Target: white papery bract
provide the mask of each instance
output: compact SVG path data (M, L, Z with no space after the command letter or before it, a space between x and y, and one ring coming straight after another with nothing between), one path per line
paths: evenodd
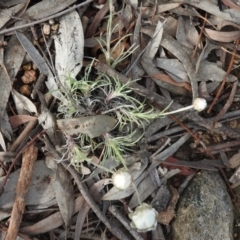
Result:
M129 218L133 221L130 224L132 228L134 228L139 232L145 232L156 229L157 223L157 219L158 213L151 205L144 203L143 203L135 209L135 211L129 214Z
M132 181L132 177L128 170L127 170L123 168L121 169L120 169L113 174L112 179L112 183L113 181L114 186L121 190L125 190L126 189L131 185Z
M203 98L196 98L193 103L193 108L198 111L199 111L199 112L204 110L207 106L207 103L205 99Z

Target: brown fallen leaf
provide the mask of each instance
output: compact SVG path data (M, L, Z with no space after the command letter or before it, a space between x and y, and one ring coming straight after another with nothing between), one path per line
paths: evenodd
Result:
M231 42L235 40L240 37L240 31L236 31L222 32L209 29L205 28L204 30L208 37L212 39L213 40L223 42Z
M37 117L26 115L14 115L16 116L11 116L9 117L9 121L11 125L12 128L16 128L16 127L20 126L20 125L30 121L33 120L37 119Z
M191 86L188 83L184 82L180 83L182 82L177 82L175 81L169 76L165 74L155 74L149 77L153 78L166 82L179 87L183 87L189 91L190 92L192 92Z

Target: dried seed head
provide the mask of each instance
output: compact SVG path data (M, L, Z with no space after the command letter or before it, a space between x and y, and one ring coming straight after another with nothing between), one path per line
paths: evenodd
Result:
M130 186L132 182L132 178L131 175L128 170L121 168L123 169L120 169L114 173L112 177L112 181L115 187L116 187L121 190L125 190L126 189Z
M46 35L50 35L51 31L51 27L50 24L46 24L46 22L43 26L43 33Z
M205 99L203 98L196 98L193 103L193 108L198 111L199 111L199 112L204 110L207 106L207 103Z
M35 81L36 81L36 71L32 70L27 71L29 70L25 71L23 76L21 78L22 82L26 84L29 84Z
M20 93L24 95L29 96L31 95L31 87L28 85L23 85L19 90Z

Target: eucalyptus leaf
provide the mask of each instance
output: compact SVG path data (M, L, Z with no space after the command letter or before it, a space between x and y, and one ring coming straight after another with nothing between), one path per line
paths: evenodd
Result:
M113 117L106 115L97 115L95 116L91 116L75 118L67 119L57 120L57 124L60 129L66 133L70 135L72 135L82 133L88 134L91 138L97 137L110 131L113 129L117 122L117 120Z

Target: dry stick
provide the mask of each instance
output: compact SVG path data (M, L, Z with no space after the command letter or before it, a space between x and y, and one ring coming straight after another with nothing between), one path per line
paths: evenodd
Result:
M235 96L238 85L238 81L235 81L232 88L229 98L224 106L215 118L215 122L216 122L220 119L222 118L222 117L227 111L231 105L233 101L234 97Z
M38 123L38 119L36 119L31 121L30 121L25 128L21 133L10 147L7 151L14 152L22 142L24 138L28 135L37 124Z
M16 194L15 199L12 210L9 226L7 234L5 240L15 240L17 237L20 225L25 208L25 197L27 194L31 179L33 171L33 167L35 162L37 158L38 148L33 145L31 145L25 149L24 154L23 152L22 166L21 168L19 177L16 188Z
M217 126L215 126L213 120L215 119L205 119L199 116L197 112L195 112L191 111L191 112L185 114L185 116L195 122L195 123L208 129L211 131L220 133L225 134L232 138L236 138L239 139L240 137L240 132L235 129L233 130L228 128L221 124ZM129 84L133 91L142 96L143 96L152 102L155 102L164 108L168 106L169 106L169 101L156 93L149 90L140 85L135 82ZM120 73L103 63L99 62L95 62L94 67L98 70L114 78L118 78L121 83L125 84L129 82L129 78L126 77ZM177 103L172 103L172 104L169 108L173 110L179 109L183 106Z
M207 112L208 113L210 113L213 107L217 101L219 97L222 92L224 85L225 85L227 76L230 72L232 68L234 62L235 56L239 43L239 41L240 39L238 38L235 44L235 47L232 53L231 59L229 65L228 69L224 78L216 95Z
M132 228L130 227L129 220L120 212L116 206L113 205L109 207L108 210L119 220L130 233L136 240L144 240L144 238L136 231Z
M28 27L44 22L54 18L56 18L66 14L74 10L87 4L92 2L94 0L88 0L80 4L74 6L61 12L50 16L36 21L34 21L30 23L21 25L22 26L17 26L7 29L0 31L0 35L1 35L14 31L27 27Z
M110 222L103 213L102 213L97 205L91 197L86 187L81 181L79 173L72 167L74 166L69 166L69 165L63 162L60 163L70 172L70 173L74 179L79 189L85 200L98 217L106 226L111 233L119 239L122 240L129 240L129 239L122 231L111 224Z

